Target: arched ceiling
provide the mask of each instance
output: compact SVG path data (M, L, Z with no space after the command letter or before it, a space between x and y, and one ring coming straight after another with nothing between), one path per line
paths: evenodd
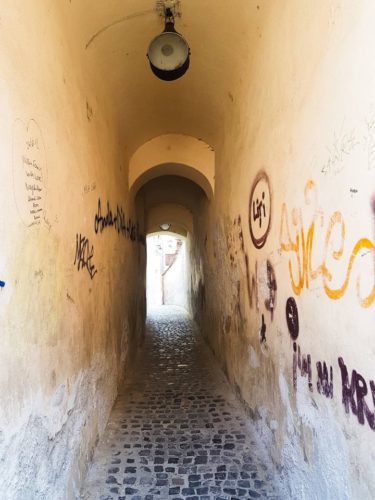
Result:
M213 193L212 188L206 177L199 171L187 165L171 163L173 164L164 164L158 165L149 169L139 176L131 186L132 190L132 195L136 195L140 188L151 180L160 177L176 176L191 180L191 181L202 189L206 195L208 200L212 200Z
M137 205L142 207L144 214L144 228L146 233L158 231L160 224L167 223L171 223L174 229L181 234L194 233L194 219L202 210L204 204L209 202L204 192L197 184L186 178L172 175L159 177L149 181L138 191L137 198Z
M130 159L129 170L129 188L136 193L140 187L150 180L161 175L175 175L185 177L191 180L200 186L205 192L208 199L212 198L215 187L215 154L212 147L201 140L191 137L178 134L167 134L152 139L141 146Z
M220 142L225 121L231 114L232 106L238 104L243 72L249 70L252 43L258 36L257 29L263 9L259 9L259 2L252 0L233 0L224 3L213 0L182 0L180 6L182 17L176 19L176 28L187 40L191 48L191 66L185 76L174 82L164 82L157 79L150 70L146 56L148 45L152 38L163 30L163 19L156 13L156 0L110 0L102 1L82 0L71 0L65 5L67 22L82 60L105 91L123 141L125 154L128 159L142 144L155 137L170 133L178 133L202 139L216 149Z
M186 178L172 175L158 177L147 182L138 192L137 197L138 201L142 200L144 211L147 216L151 209L162 204L167 204L183 206L194 215L200 212L202 204L207 202L207 198L203 190L197 184Z
M147 233L147 237L151 236L164 235L168 235L176 238L177 236L180 240L182 236L182 238L186 239L188 234L186 230L181 226L175 225L171 225L171 227L169 231L163 231L158 227L151 228Z
M154 232L160 232L160 226L166 223L171 225L171 230L177 231L180 234L193 233L193 214L185 207L178 204L166 203L162 203L149 209L146 219L145 232L147 234Z

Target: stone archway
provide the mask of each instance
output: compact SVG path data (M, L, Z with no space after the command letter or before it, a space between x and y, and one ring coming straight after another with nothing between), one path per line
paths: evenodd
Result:
M147 182L157 177L165 175L174 175L188 178L200 186L204 191L209 200L213 198L215 189L215 153L212 147L203 141L194 137L178 134L167 134L155 138L142 145L133 155L130 161L129 168L129 188L134 194Z

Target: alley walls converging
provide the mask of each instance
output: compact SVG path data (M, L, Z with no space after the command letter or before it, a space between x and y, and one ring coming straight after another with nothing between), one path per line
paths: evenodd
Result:
M0 490L2 499L77 499L94 449L105 428L114 401L143 342L146 307L146 235L157 232L165 222L186 240L188 308L267 448L289 498L371 498L375 496L374 460L375 400L373 330L375 312L375 63L373 59L375 6L371 0L358 3L341 0L276 2L235 0L229 3L182 1L177 26L191 46L191 66L184 77L174 82L159 82L151 72L145 55L149 40L164 28L162 20L149 0L51 2L28 0L20 2L4 1L0 26L0 105L1 210L0 277Z

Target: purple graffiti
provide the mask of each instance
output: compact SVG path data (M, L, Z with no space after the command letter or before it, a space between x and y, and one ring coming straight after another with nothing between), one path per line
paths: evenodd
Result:
M305 355L301 354L300 346L293 342L293 384L295 389L297 389L297 366L300 371L302 378L307 376L308 380L308 386L310 391L313 392L312 376L311 361L311 355L309 354Z
M375 431L375 413L370 410L365 400L365 397L368 393L368 387L363 376L359 374L356 370L352 370L351 380L349 382L349 377L348 370L342 357L338 357L338 363L340 368L342 380L342 401L347 415L351 412L357 417L358 421L362 425L364 425L366 419L371 429ZM375 385L374 381L370 380L369 384L372 397L373 404L375 407Z
M319 394L323 395L328 398L333 398L333 369L331 365L329 371L325 362L320 362L320 361L316 363L318 380L317 381L317 389Z

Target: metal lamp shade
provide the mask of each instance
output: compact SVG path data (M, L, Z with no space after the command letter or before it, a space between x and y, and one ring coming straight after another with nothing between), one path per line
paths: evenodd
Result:
M147 55L152 71L159 79L170 81L175 80L183 76L189 67L190 59L190 52L188 44L183 37L172 28L171 30L165 31L154 38L150 43Z

